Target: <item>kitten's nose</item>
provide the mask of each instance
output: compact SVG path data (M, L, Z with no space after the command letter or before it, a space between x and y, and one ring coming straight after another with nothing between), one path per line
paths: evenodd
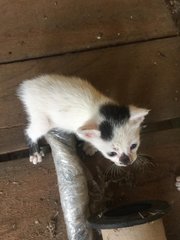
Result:
M125 165L130 165L131 163L129 156L123 153L120 158L120 163L121 163Z

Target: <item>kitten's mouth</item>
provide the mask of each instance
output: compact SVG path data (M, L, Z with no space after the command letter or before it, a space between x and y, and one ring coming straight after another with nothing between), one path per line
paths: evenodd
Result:
M123 162L116 163L114 164L120 167L127 167L133 164L135 160L131 160L133 161L129 161L128 163L121 163Z
M121 167L126 167L132 164L132 163L127 164L119 163L115 163L116 166Z

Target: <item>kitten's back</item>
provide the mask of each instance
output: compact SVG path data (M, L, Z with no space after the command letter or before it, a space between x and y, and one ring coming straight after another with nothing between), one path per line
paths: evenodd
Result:
M37 111L50 116L53 118L53 122L59 121L59 118L64 118L74 120L74 126L90 119L98 110L99 106L106 101L110 101L106 97L95 89L91 84L86 81L79 78L73 77L67 77L60 75L44 75L31 80L27 80L22 83L18 91L18 94L24 105L28 114L33 116ZM75 119L71 118L75 117Z
M58 101L59 100L63 101L67 104L67 101L73 102L78 104L82 101L87 103L89 105L97 102L101 100L104 96L94 88L91 84L86 81L76 77L67 77L59 75L44 75L31 80L27 80L22 83L18 91L18 94L24 103L28 104L29 100L30 100L32 104L33 99L38 100L38 102L47 102L47 97L49 102L50 99Z

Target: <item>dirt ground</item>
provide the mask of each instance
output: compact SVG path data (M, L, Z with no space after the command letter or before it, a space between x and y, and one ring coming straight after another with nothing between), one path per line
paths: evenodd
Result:
M40 166L34 166L29 163L28 159L22 159L9 162L0 163L0 240L29 240L31 239L40 240L59 239L64 240L66 239L65 226L63 221L62 212L59 206L59 198L56 179L55 171L51 157L49 156Z

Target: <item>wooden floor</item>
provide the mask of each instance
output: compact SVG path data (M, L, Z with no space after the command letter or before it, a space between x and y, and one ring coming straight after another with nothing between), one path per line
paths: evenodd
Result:
M157 198L168 201L172 205L172 209L165 221L168 239L179 240L180 196L174 185L175 177L180 171L179 157L180 153L180 134L179 130L180 114L180 42L179 31L171 12L172 4L168 5L168 1L160 0L143 1L139 0L124 0L68 1L63 0L49 1L42 0L38 1L32 0L30 5L28 1L0 1L0 41L1 45L0 54L0 155L1 164L0 189L1 212L0 219L0 239L13 240L27 240L31 239L44 240L49 239L46 221L58 210L58 206L49 206L47 211L42 212L38 204L34 205L37 209L30 216L25 213L33 208L33 199L40 199L41 193L46 200L51 196L58 196L55 180L55 171L49 159L45 164L46 168L50 170L48 177L49 184L44 184L40 171L43 165L36 168L26 163L27 159L15 160L28 150L24 140L23 131L26 121L22 107L16 96L17 86L24 80L45 73L62 73L66 75L76 75L87 79L100 90L109 96L114 98L123 104L131 103L152 109L147 121L147 126L151 126L152 122L156 126L142 135L142 145L140 151L145 154L150 155L157 164L151 171L148 167L127 169L126 174L131 178L123 183L112 180L113 190L120 186L119 191L113 191L111 196L114 203ZM16 186L13 191L7 190L9 186L5 180L10 175L12 184L14 178L21 178L20 182L26 183L23 191ZM39 184L35 184L37 192L26 197L25 189L31 192L32 182L28 182L34 174L38 177ZM97 155L95 159L91 159L87 164L90 169L95 165L103 169L102 162L107 161ZM29 223L39 217L42 223L37 230L35 225L26 226L27 236L23 234L24 223ZM56 239L66 239L65 230L58 227ZM21 220L17 211L12 210L15 206L25 212ZM63 224L61 209L57 219ZM9 222L13 225L14 219L17 227L10 229ZM16 206L17 201L8 200L22 198ZM173 124L166 125L166 120ZM52 191L48 189L50 182ZM27 198L32 202L29 206ZM11 216L9 208L14 212ZM5 160L14 160L4 163ZM24 197L25 204L21 201Z

